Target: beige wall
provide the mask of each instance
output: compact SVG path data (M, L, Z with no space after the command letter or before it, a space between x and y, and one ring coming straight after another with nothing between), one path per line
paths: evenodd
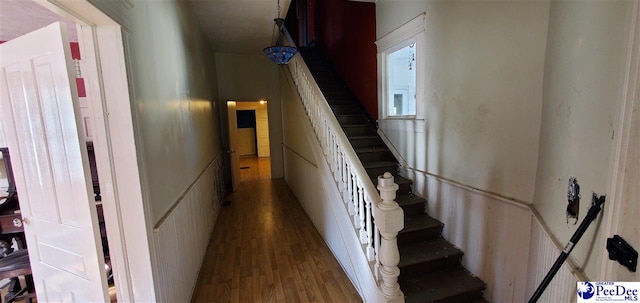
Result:
M268 100L268 116L270 144L271 170L272 178L284 178L284 172L282 141L282 116L281 111L280 88L279 68L264 55L245 55L216 53L215 57L218 77L219 96L220 104L226 108L226 100L249 101ZM226 113L223 117L223 132L227 133ZM224 144L227 145L226 138Z
M410 167L481 189L528 202L533 200L540 127L543 73L549 3L544 1L405 1L381 0L376 3L378 39L422 13L426 11L426 31L424 79L421 83L425 98L425 127L414 132L401 128L384 128L385 132Z
M131 67L132 105L137 131L136 138L139 148L148 195L148 205L152 210L154 225L164 216L220 151L215 61L209 48L183 1L135 1L134 6L128 13L128 20L131 24L131 33L128 40Z
M256 126L255 132L257 144L257 155L260 157L270 157L269 125L268 112L269 102L262 104L257 101L252 102L236 102L236 110L255 110Z
M240 156L257 155L255 128L238 128L238 152Z
M620 92L622 81L624 60L626 56L625 39L626 13L630 10L630 1L551 1L545 67L541 136L534 205L553 234L564 244L575 231L578 226L566 224L567 183L570 176L576 177L581 186L580 221L584 218L591 203L591 193L605 194L610 192L608 187L610 179L611 157L621 97ZM604 234L605 222L595 222L589 229L571 255L591 279L599 280L601 255L606 253L603 246L608 235ZM604 213L609 211L605 203Z
M397 129L384 130L410 167L466 185L532 204L555 238L566 244L578 225L568 225L566 217L567 183L570 176L577 177L583 191L579 220L583 219L591 202L591 191L607 194L610 180L611 156L617 123L625 52L627 13L630 9L630 1L430 1L426 0L401 2L389 0L378 0L377 5L377 37L382 37L423 12L427 13L425 78L426 114L425 128L415 133ZM590 278L598 279L606 235L598 227L607 223L598 221L588 231L571 256ZM531 247L532 254L536 254L539 248Z

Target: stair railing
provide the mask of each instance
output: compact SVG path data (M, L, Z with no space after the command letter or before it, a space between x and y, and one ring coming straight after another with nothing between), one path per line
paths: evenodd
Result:
M378 192L346 136L305 62L300 55L296 55L288 65L288 69L293 79L309 120L318 140L349 214L352 218L352 222L379 288L388 302L404 302L404 296L400 289L397 281L400 271L398 267L399 257L397 233L404 228L403 211L395 201L398 185L394 183L394 177L388 172L378 178ZM283 24L281 28L283 45L296 46Z

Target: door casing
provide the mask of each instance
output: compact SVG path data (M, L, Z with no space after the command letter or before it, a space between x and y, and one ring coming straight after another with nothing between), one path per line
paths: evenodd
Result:
M130 100L134 98L134 93L128 85L129 73L127 64L129 32L126 15L132 4L128 0L110 2L98 1L95 5L86 0L33 0L37 3L66 19L77 23L80 48L84 58L82 66L86 84L87 97L91 103L91 121L98 173L100 177L100 183L105 220L110 248L118 302L152 302L156 301L151 262L154 258L154 252L151 248L152 230L150 208L144 206L144 198L147 194L139 168L138 153L134 136L136 128ZM109 15L100 10L96 6L102 7Z

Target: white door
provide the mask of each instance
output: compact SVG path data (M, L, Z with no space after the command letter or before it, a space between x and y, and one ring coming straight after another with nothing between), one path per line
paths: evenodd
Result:
M236 101L227 101L228 114L229 144L229 151L231 165L232 181L232 189L235 193L240 183L240 172L239 155L238 130L237 126L236 105Z
M108 300L107 288L101 244L98 231L98 220L90 183L90 173L77 96L73 74L73 68L65 26L60 23L55 23L46 27L0 45L0 114L12 160L32 269L39 302L104 302Z

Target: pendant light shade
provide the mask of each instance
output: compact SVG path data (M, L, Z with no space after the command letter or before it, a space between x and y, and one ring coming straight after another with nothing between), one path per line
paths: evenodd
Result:
M289 63L298 51L294 46L288 46L280 45L280 36L282 29L284 25L284 19L280 18L281 13L281 9L280 5L279 0L277 2L278 14L274 20L275 24L272 39L273 42L275 36L275 44L267 47L263 49L263 52L275 63L279 65L284 65Z
M274 46L267 47L263 50L273 62L279 65L284 65L290 62L290 61L298 51L295 47L287 46L281 46L278 45Z

